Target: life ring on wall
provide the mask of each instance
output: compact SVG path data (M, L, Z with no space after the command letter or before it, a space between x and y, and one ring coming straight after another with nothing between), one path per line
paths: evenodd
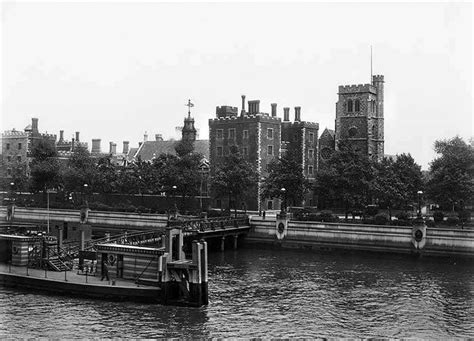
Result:
M278 240L281 240L286 236L288 228L288 220L286 216L281 216L283 217L277 216L276 223L276 236Z
M426 225L417 225L419 226L414 226L412 229L412 243L415 247L417 249L421 249L425 246L426 242Z
M19 252L19 248L17 246L13 246L12 251L13 254L18 254Z
M108 256L108 260L109 264L113 265L114 264L116 260L116 256L112 254Z

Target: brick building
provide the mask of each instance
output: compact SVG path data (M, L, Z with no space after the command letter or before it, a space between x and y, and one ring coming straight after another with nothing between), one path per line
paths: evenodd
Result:
M229 153L232 146L236 146L244 158L254 166L259 176L259 181L249 192L247 198L242 198L242 202L236 203L238 207L254 210L278 209L280 205L278 201L270 198L261 203L260 196L261 180L268 175L268 165L288 150L293 149L301 156L300 160L303 165L304 175L310 178L314 176L317 166L318 123L301 121L301 107L295 107L295 122L289 122L289 108L284 108L284 121L277 117L277 103L271 103L271 114L260 111L260 100L248 101L248 112L245 108L245 96L242 96L242 108L239 115L238 107L226 106L216 107L216 118L209 120L209 137L211 176L215 173L216 168L221 164ZM213 205L219 208L227 204L218 198L214 198Z
M18 131L14 129L2 133L2 156L0 168L0 177L5 179L12 178L12 172L17 168L22 167L27 174L29 173L29 162L33 148L41 139L46 138L51 140L55 144L57 135L44 133L40 133L38 127L38 118L32 118L32 123L25 128L24 131Z

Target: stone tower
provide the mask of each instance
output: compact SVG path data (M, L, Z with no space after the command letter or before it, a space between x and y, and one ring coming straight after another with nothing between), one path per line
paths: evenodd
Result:
M371 84L364 84L343 86L339 86L339 97L336 106L335 146L336 150L341 141L348 141L355 151L362 153L378 160L383 159L384 153L384 75L373 75Z
M182 139L183 141L187 141L194 142L196 139L197 131L194 125L194 118L191 117L189 112L188 115L184 120L184 125L182 131Z

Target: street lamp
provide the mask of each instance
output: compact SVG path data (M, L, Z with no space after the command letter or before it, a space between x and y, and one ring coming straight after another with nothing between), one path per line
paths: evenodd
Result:
M83 185L84 189L84 195L83 200L85 205L88 206L87 203L87 194L88 184L86 183Z
M284 187L280 189L282 196L282 198L281 213L285 213L286 211L286 189Z
M417 193L418 197L418 217L421 217L421 197L423 193L420 189Z
M176 194L177 186L175 185L172 186L173 198L174 208L173 208L174 210L174 214L176 218L177 216L177 210L178 212L176 201Z

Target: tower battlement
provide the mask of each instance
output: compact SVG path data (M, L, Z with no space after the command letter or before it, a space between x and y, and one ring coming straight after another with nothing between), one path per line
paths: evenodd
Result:
M384 76L382 75L375 75L371 76L373 77L373 82L384 82Z
M354 85L356 84L352 85L349 85L339 86L339 94L344 94L361 93L365 93L369 92L374 94L378 93L376 87L370 84L360 84ZM382 79L383 81L383 75L382 77L381 75Z

